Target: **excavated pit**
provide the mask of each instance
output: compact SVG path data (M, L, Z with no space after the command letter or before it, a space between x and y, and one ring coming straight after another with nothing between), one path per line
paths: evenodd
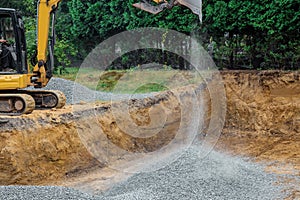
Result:
M184 100L184 106L182 106L173 92L167 91L150 98L129 100L112 103L84 103L59 109L36 111L29 115L1 118L5 120L9 121L1 124L0 143L0 185L23 184L46 184L50 182L61 180L67 177L71 177L85 171L102 168L107 166L107 160L101 158L109 149L110 153L109 158L111 162L117 162L120 158L120 151L114 150L114 146L107 148L107 140L125 152L144 153L155 151L167 145L172 141L176 143L187 138L177 133L181 126L181 132L189 131L190 114L188 109L193 103L190 99L191 95L187 88L183 88L176 91ZM125 110L129 105L129 116L135 124L142 127L147 126L143 131L157 133L152 135L134 135L130 132L119 127L129 127L129 130L133 130L130 123L122 115L124 114L119 110ZM198 89L201 94L208 95L206 89L201 85ZM161 124L162 110L166 111L166 115L164 120ZM104 154L95 155L93 153L104 152L101 149L105 149ZM181 109L185 107L185 112Z
M182 122L182 113L181 106L172 93L164 92L154 97L130 102L130 115L133 121L140 126L151 124L149 114L151 108L151 117L159 122L161 108L170 110L164 128L152 126L161 130L159 134L147 139L132 137L118 127L116 113L112 114L112 104L108 103L87 104L68 106L61 110L43 111L34 111L32 114L20 117L9 117L7 123L1 124L0 143L0 185L21 184L44 184L74 176L83 172L87 173L92 169L105 167L107 163L100 161L90 154L83 143L78 130L84 130L88 132L94 131L90 124L91 120L96 120L108 139L124 150L132 152L150 152L167 144L173 139L179 127L178 122ZM227 104L226 120L224 128L216 146L217 149L229 151L233 154L251 156L260 161L270 161L277 163L269 169L275 171L275 166L290 166L290 172L300 176L300 77L299 72L259 71L222 71L222 75L226 92ZM205 134L210 118L210 106L211 101L208 90L200 86L206 107L205 114L205 122L201 132ZM182 89L180 93L184 94L187 103L190 94ZM276 169L280 173L288 173L286 168ZM114 104L121 109L123 102ZM293 194L297 197L297 191ZM101 139L97 141L101 144Z

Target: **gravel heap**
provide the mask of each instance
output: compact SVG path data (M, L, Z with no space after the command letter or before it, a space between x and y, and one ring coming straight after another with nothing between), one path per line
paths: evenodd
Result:
M226 154L213 151L204 159L200 159L198 154L201 149L197 146L192 146L177 160L170 165L153 172L146 172L135 174L123 182L116 185L108 191L101 194L94 195L81 192L72 189L60 187L20 187L16 186L0 187L0 195L1 199L9 200L26 199L39 199L43 200L58 199L84 199L119 200L151 200L168 199L172 200L177 199L184 200L217 199L258 199L262 200L266 199L283 199L284 195L282 192L284 188L276 183L279 179L276 175L264 172L265 166L247 161L243 158L230 156Z
M180 199L180 200L221 199L282 199L283 195L281 186L276 185L277 177L273 174L264 173L264 166L246 161L242 158L236 157L213 151L203 159L199 159L200 148L196 146L191 146L180 158L170 165L157 171L152 172L135 174L126 181L115 186L108 191L102 194L106 199L115 200L131 200L135 199L146 200L171 199L169 200Z
M115 100L122 100L132 98L137 98L135 99L143 98L151 96L152 96L156 93L144 94L132 94L134 95L126 94L115 94L108 92L101 92L92 90L82 85L75 82L59 78L51 78L51 79L47 85L47 86L42 89L49 90L58 90L62 91L65 95L67 99L67 104L74 104L82 102L92 102L96 100L108 101ZM75 95L73 95L75 90Z
M0 199L3 200L92 200L97 199L86 193L84 193L74 189L64 187L48 186L0 186Z

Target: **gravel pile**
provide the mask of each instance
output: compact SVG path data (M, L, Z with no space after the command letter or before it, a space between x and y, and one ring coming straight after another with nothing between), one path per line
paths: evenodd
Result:
M92 102L96 100L108 101L115 100L122 100L130 98L134 98L136 99L143 98L151 96L152 96L156 93L144 94L132 94L134 95L126 94L115 94L108 92L101 92L92 90L82 85L75 82L59 78L52 78L45 88L42 89L49 90L58 90L62 91L65 95L67 99L67 104L74 104L82 102ZM75 95L72 94L77 94Z
M241 158L231 156L213 151L205 158L201 160L198 154L201 150L198 146L193 146L188 150L177 160L172 164L155 172L142 173L136 174L124 182L117 185L102 195L107 199L114 200L131 200L135 199L144 200L162 199L171 200L177 199L184 200L191 200L212 199L216 200L233 199L283 199L282 187L276 185L277 177L275 175L264 172L264 166L248 162Z
M48 186L0 186L0 199L3 200L94 200L93 196L86 193L84 193L74 189L62 187Z
M60 187L0 187L0 195L1 199L15 199L39 199L43 200L58 199L80 199L123 200L157 200L162 199L179 200L223 199L221 200L234 199L258 199L262 200L277 199L283 199L284 193L282 193L283 188L277 184L278 176L264 172L264 166L250 162L238 157L234 157L213 151L205 158L201 160L198 154L201 149L196 146L191 146L180 158L170 165L156 171L135 174L125 181L116 185L108 191L95 195L80 192L72 189Z

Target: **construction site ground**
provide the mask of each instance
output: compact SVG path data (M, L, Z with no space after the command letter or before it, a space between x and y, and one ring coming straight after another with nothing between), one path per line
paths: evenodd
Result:
M178 129L180 106L169 92L162 92L159 96L131 102L133 110L130 114L137 124L143 125L149 123L149 109L154 108L151 116L159 119L161 107L175 110L169 116L167 125L161 135L146 141L132 138L119 129L112 112L110 103L84 103L76 105L67 105L63 109L48 111L35 111L31 114L19 117L4 117L10 121L1 124L0 139L0 185L47 185L51 184L75 187L79 185L84 188L103 191L126 178L127 174L112 168L107 167L106 163L98 160L87 150L78 134L78 130L84 130L88 132L96 131L90 126L91 120L96 120L99 126L104 130L106 137L119 146L129 151L150 151L166 144L173 139L172 132ZM300 72L264 71L222 71L221 75L223 79L226 93L226 112L225 125L214 149L236 155L250 157L253 161L266 163L266 170L280 174L290 174L296 178L282 179L282 183L295 183L300 176ZM287 199L300 199L300 189L293 186ZM210 118L208 110L206 116L208 122ZM93 119L95 112L98 117ZM112 161L119 162L117 158Z

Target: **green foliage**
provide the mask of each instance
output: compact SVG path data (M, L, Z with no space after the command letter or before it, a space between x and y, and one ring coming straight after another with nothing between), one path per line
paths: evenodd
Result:
M32 18L35 14L35 9L37 0L21 0L23 1L17 0L1 0L0 4L0 8L13 8L22 11L23 15L30 16L32 16Z
M62 38L56 41L55 48L54 56L56 61L55 64L55 69L54 73L61 73L66 67L70 67L71 65L71 57L75 57L77 55L77 51L74 45L67 40Z
M246 65L252 67L259 68L295 69L299 68L299 55L295 50L299 47L300 43L298 39L299 35L300 19L299 2L292 0L264 0L238 1L234 0L226 1L217 1L213 0L205 3L204 8L204 22L202 32L211 37L216 41L217 54L227 48L225 57L221 55L222 59L227 58L227 64L218 58L218 62L228 67L232 68L239 67L239 62L246 59ZM240 57L241 52L244 55L242 59ZM220 56L220 54L215 56Z
M299 69L300 61L300 42L299 38L300 16L300 9L299 2L294 0L247 0L243 1L231 0L215 0L203 1L203 24L199 24L197 16L184 6L177 6L170 10L154 15L131 6L140 0L114 0L110 1L98 0L71 0L61 2L56 26L58 39L55 51L58 66L66 67L78 59L83 60L87 53L98 44L111 36L124 31L141 27L160 27L175 30L186 33L194 32L202 41L205 46L214 46L213 56L218 66L228 68L244 68L267 69L271 68L282 69ZM36 0L26 0L22 1L12 0L1 0L0 7L13 7L21 10L26 17L26 24L29 55L32 55L35 48L35 23L34 18L36 11ZM121 65L132 66L132 55L124 55L120 60ZM157 56L140 54L141 58L152 60Z
M26 33L25 31L26 37L27 49L27 53L29 56L29 57L33 56L36 50L36 19L31 17L23 17Z
M56 41L54 54L55 58L55 66L54 73L58 73L62 71L65 67L69 67L71 64L71 58L76 56L77 55L77 51L73 43L64 38L58 38ZM36 48L36 22L35 18L26 17L25 19L24 17L26 32L27 48L27 52L30 59L35 54Z

